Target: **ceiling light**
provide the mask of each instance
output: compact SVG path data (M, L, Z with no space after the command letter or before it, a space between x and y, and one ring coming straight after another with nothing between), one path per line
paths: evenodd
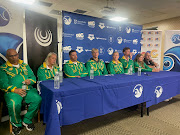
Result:
M11 0L11 1L20 3L24 4L28 4L31 5L36 1L34 0Z
M128 19L129 18L118 17L114 17L109 20L116 21L120 21L118 22L123 21L124 21Z

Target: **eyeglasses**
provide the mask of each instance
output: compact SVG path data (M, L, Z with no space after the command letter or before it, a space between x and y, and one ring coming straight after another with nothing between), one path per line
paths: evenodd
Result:
M10 58L18 56L18 54L14 54L16 55L11 55L7 56L10 57Z

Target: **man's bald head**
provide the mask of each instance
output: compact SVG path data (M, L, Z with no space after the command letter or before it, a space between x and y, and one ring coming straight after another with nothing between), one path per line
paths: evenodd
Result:
M6 53L6 57L11 64L17 65L19 60L19 56L15 49L8 49Z

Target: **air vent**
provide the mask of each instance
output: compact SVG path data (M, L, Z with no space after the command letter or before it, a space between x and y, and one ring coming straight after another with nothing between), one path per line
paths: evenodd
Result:
M37 4L43 6L49 7L52 6L52 3L45 2L41 1L38 1Z
M87 11L82 10L78 9L77 8L74 12L76 13L83 14L87 12Z
M59 10L51 10L49 13L57 15L61 15L61 11Z

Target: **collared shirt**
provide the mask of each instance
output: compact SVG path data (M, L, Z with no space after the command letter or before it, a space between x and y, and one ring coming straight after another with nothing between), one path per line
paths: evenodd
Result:
M107 68L111 75L112 74L123 74L124 73L124 69L122 63L118 60L117 64L113 59L108 65Z
M28 85L28 89L34 88L32 86L35 82L36 84L36 77L35 77L33 72L29 66L28 64L23 63L23 61L21 60L18 61L19 64L19 68L15 67L8 61L0 67L0 89L1 89L5 92L15 92L13 91L17 88L22 88L23 83L21 83L28 79L31 81L30 85Z
M133 74L135 72L134 69L134 61L130 59L129 60L128 62L125 57L124 55L120 60L120 61L122 64L124 68L124 73L128 73L128 71L131 65L132 65L133 70Z
M86 63L86 67L88 71L88 75L90 76L90 71L92 67L94 70L94 76L107 75L108 74L105 63L101 60L99 58L98 61L96 61L92 58L90 58L90 60Z
M84 77L88 75L87 70L82 62L77 61L76 63L75 61L75 63L70 60L67 62L66 61L66 65L65 63L63 70L64 68L64 72L66 76L66 77L71 78L75 78L77 76Z
M45 61L38 69L37 73L38 79L39 81L50 80L54 79L54 76L57 71L59 71L59 67L57 66L52 66L52 68L49 68L47 64L46 63Z

